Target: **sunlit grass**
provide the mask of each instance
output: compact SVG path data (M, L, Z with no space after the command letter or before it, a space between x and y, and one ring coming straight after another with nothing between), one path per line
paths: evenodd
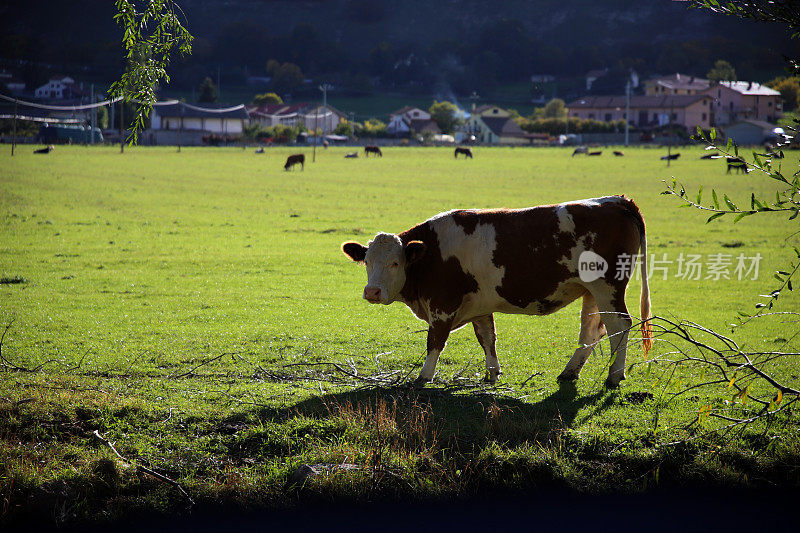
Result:
M5 472L29 490L72 475L92 476L94 461L105 454L91 434L96 429L114 436L123 453L169 469L198 492L233 491L246 499L266 486L274 501L288 472L300 462L350 462L373 467L381 431L406 438L402 419L416 408L378 395L371 404L351 388L322 380L275 380L263 372L281 373L294 363L335 362L366 374L392 369L412 377L424 360L425 326L401 305L369 306L360 297L366 274L338 251L341 241L367 241L378 231L399 232L441 211L459 207L520 207L621 193L634 198L647 220L648 252L666 261L667 279L651 277L653 312L726 330L739 310L751 310L758 295L772 289L771 273L789 263L798 240L779 215L704 223L707 217L662 194L664 180L678 179L694 194L699 186L724 190L738 203L747 205L751 191L774 196L773 184L757 175L726 175L722 161L700 161L700 148L680 149L681 157L667 168L660 149L627 148L624 156L572 157L569 149L475 148L475 160L455 160L447 148L386 148L383 158L344 159L347 149L276 148L261 155L239 148L127 148L60 147L45 157L24 149L0 155L0 278L0 332L9 326L2 344L2 358L19 368L0 373L0 406L11 421L0 424L1 455L9 458ZM503 383L513 393L495 406L483 392L457 391L422 401L438 420L418 430L418 448L387 439L387 457L404 468L425 470L457 487L456 466L491 456L526 457L538 466L556 454L565 479L578 475L569 459L601 449L639 458L655 441L669 441L662 428L697 415L698 401L687 398L660 412L660 426L652 430L655 405L624 402L626 391L660 391L661 369L636 366L618 394L603 390L609 349L591 358L575 390L560 391L555 379L577 345L580 305L573 305L549 317L496 315ZM680 279L676 263L680 255L699 254L705 264L713 254L762 256L758 279L737 280L731 265L728 279ZM438 366L437 387L459 375L477 382L482 374L482 352L469 327L453 333ZM759 320L735 332L740 344L759 350L796 350L798 343L781 320ZM306 171L282 171L286 155L305 152ZM639 282L632 282L628 295L629 308L638 313ZM393 421L369 438L370 416ZM778 368L782 376L797 383L797 367ZM630 349L631 362L643 362L640 346ZM788 295L783 310L798 311L797 300ZM447 456L447 443L459 442L461 453ZM48 438L60 442L44 449L33 445ZM27 426L49 420L42 434ZM31 466L43 456L52 461L50 467ZM798 162L789 156L783 170L790 172ZM796 448L795 425L788 443ZM291 429L307 423L308 432Z

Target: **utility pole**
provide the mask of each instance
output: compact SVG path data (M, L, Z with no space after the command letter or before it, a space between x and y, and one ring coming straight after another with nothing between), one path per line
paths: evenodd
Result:
M631 85L630 78L626 84L626 102L625 125L625 146L627 147L629 144L629 133L630 107Z
M316 109L315 111L314 132L314 142L312 154L312 162L315 162L316 149L317 143L317 126L319 114L319 110L317 105L315 105Z
M94 146L95 137L94 130L96 123L96 108L92 107L90 113L91 120L90 121L90 144ZM90 101L92 105L95 103L94 90L94 84L91 84L90 89L91 87L90 96Z
M319 88L323 93L323 107L325 111L325 115L323 119L323 140L326 134L327 124L327 91L330 89L334 89L332 85L326 83L322 83Z
M181 134L183 126L183 111L182 102L177 103L179 114L179 119L178 142L177 150L180 154L181 150Z
M17 100L18 99L14 98L14 132L11 138L11 156L14 157L14 147L17 143Z
M120 100L120 118L119 122L120 142L120 154L124 153L124 140L125 142L124 135L124 98Z

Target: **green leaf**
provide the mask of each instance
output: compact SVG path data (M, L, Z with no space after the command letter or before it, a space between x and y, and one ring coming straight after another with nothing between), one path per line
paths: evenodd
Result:
M709 223L717 218L724 216L727 213L723 212L719 212L712 215L708 218L706 223Z
M724 200L726 204L731 211L736 211L739 209L738 208L734 202L725 194L724 196Z
M715 210L720 208L720 206L716 192L713 188L712 191L712 196Z
M703 186L700 186L696 200L695 204L699 204L701 203L703 188Z
M711 128L710 133L709 131L709 136L712 142L715 141L715 140L717 136L717 132L715 128Z
M738 222L738 221L747 216L753 215L756 212L750 211L746 212L743 212L737 215L734 220L734 223Z

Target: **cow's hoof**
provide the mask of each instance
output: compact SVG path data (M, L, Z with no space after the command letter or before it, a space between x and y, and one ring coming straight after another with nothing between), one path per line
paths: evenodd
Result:
M491 384L495 384L498 380L498 378L500 374L500 372L487 372L484 376L482 380L483 383Z

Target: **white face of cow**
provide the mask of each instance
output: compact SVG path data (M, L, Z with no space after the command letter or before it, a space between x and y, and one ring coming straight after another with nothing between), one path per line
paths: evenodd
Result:
M363 297L371 303L390 304L396 300L405 283L406 278L405 271L406 261L403 246L399 237L393 234L379 233L368 245L364 260L367 272L368 280Z
M365 262L368 279L362 297L371 303L389 304L397 300L406 280L406 272L407 266L421 257L425 250L425 245L419 241L413 241L404 246L401 240L396 234L379 233L366 247L358 243L348 242L342 245L342 251L353 260Z

